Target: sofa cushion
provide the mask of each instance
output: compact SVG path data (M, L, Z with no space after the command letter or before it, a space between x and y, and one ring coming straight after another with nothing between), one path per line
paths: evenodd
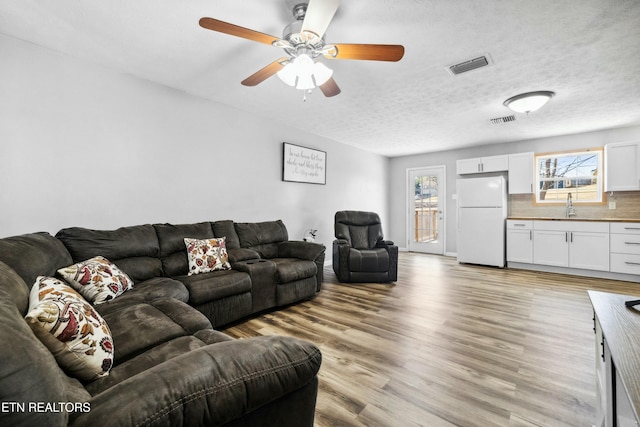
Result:
M202 222L191 224L154 224L158 239L160 250L159 254L165 276L172 277L187 274L189 268L187 254L184 241L184 237L199 239L207 239L215 237L210 222Z
M26 317L27 322L35 334L52 353L61 367L71 375L82 380L90 381L107 375L113 364L113 343L110 330L106 322L80 294L60 280L51 277L39 276L31 289L29 311Z
M110 423L114 425L165 426L223 426L270 405L297 393L311 383L314 392L317 388L317 374L321 364L321 352L313 344L288 337L269 336L223 342L198 348L152 367L94 396L91 402L91 411L77 414L72 425L92 426L104 424L104 420L111 421L115 414L126 414ZM306 406L309 411L301 411L298 406L293 410L294 416L304 413L304 417L293 418L285 425L312 425L316 393L309 393L304 400L286 400L280 410L291 413L291 408L287 404ZM276 425L271 419L261 420L253 418L251 424L234 425Z
M104 303L117 297L126 291L133 288L133 281L114 264L102 256L98 256L58 270L58 273L77 291L86 299L94 305Z
M124 227L114 230L94 230L78 227L65 228L57 233L56 237L61 240L73 258L73 262L78 262L98 256L103 256L119 266L134 282L142 281L154 277L162 276L162 265L159 257L159 243L154 227L150 225L140 225L136 226Z
M157 299L170 298L176 299L183 302L188 302L189 298L189 292L182 282L169 278L161 277L157 277L138 283L130 290L121 295L116 299L111 300L105 303L95 306L96 310L103 315L112 311L117 310L127 305L133 305L153 301Z
M29 296L30 288L18 274L18 273L2 261L0 261L0 287L1 297L9 303L13 303L22 315L23 316L27 313L29 302Z
M189 276L179 276L175 278L183 283L189 291L189 303L193 305L198 305L230 296L251 291L251 280L247 273L230 270L221 270L208 273Z
M111 327L115 351L115 367L133 357L170 340L191 334L202 329L211 328L209 320L199 312L181 301L170 298L160 298L149 302L127 305L117 305L117 309L106 310L102 313L105 320Z
M288 234L286 228L281 220L274 221L270 221L253 223L235 223L235 228L240 241L241 247L250 247L262 244L280 242L288 240Z
M351 272L387 272L389 269L389 264L390 260L388 251L384 248L375 248L377 249L363 250L349 249L349 268Z
M212 223L212 228L213 228L215 237L225 237L226 241L227 249L238 249L241 247L239 238L235 228L234 222L231 220L220 220Z
M229 262L229 257L226 250L225 242L225 238L200 239L184 238L189 265L188 275L199 274L214 271L231 269Z
M35 281L37 277L41 275L54 276L56 272L59 268L67 266L73 262L72 257L62 243L48 233L44 232L34 233L0 239L0 259L20 275L29 288ZM23 310L23 316L28 307L24 306Z
M0 341L2 349L0 353L0 400L15 402L26 405L30 402L64 402L71 401L66 393L65 380L66 376L60 368L52 354L34 335L25 321L24 316L13 301L18 297L28 302L28 296L24 292L28 287L18 273L0 261L0 333ZM10 426L27 425L50 426L67 426L69 415L65 412L42 412L12 411L1 413L0 424Z
M273 258L278 256L278 243L283 242L288 240L288 234L285 226L281 220L271 221L255 223L235 223L235 227L240 241L241 247L255 250L264 258Z
M287 283L316 276L317 268L315 262L307 260L303 260L292 258L273 258L272 261L276 263L277 271L279 280L277 281L280 283Z
M205 329L197 332L192 335L184 336L162 343L155 347L144 352L120 364L113 369L109 376L88 384L86 387L90 394L95 395L133 376L143 372L150 368L166 361L170 359L187 353L195 349L203 347L210 344L232 340L232 338L220 332L209 329Z

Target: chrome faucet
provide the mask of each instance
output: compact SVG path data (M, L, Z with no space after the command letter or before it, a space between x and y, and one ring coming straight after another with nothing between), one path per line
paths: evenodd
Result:
M572 201L572 197L571 193L567 193L566 212L566 217L569 218L573 216L576 216L576 212L574 207L573 206Z

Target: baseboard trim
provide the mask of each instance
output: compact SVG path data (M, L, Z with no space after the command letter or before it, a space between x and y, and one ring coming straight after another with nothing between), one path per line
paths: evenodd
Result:
M533 264L514 262L507 262L507 268L546 272L565 274L577 276L610 279L631 282L640 282L640 276L628 274L619 273L604 271L580 269L564 267L550 266L538 264Z

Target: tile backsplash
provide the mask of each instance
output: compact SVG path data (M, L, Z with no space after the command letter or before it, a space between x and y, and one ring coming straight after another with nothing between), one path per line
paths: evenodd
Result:
M573 219L611 218L626 219L638 219L640 222L640 191L631 191L629 192L614 192L613 195L606 194L606 203L595 205L582 205L574 203L576 215ZM565 218L565 205L544 206L534 204L534 196L530 194L524 194L520 195L510 195L508 203L509 212L507 213L511 217L544 217ZM609 201L615 201L616 209L609 209Z

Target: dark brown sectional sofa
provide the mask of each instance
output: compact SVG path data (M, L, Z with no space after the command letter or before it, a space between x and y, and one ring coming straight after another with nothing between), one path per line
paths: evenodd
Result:
M239 223L226 220L188 224L159 224L125 227L115 230L92 230L76 227L62 229L54 236L45 232L9 237L0 240L0 425L86 425L119 426L140 425L313 426L321 353L314 344L290 337L276 336L236 340L213 328L236 322L256 313L312 298L321 290L325 249L323 245L290 240L283 222ZM114 299L94 307L109 327L114 342L113 366L108 375L91 381L75 378L60 367L52 354L34 334L25 320L29 304L29 293L38 276L55 276L59 269L96 256L105 257L131 278L135 286ZM199 239L225 237L231 269L189 275L184 237Z

